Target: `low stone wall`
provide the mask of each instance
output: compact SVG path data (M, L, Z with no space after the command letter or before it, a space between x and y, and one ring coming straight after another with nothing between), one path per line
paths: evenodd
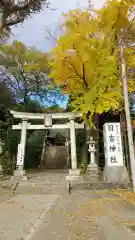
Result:
M67 168L67 164L68 152L68 147L66 146L48 146L46 150L45 156L44 167L44 168L49 169L60 169Z

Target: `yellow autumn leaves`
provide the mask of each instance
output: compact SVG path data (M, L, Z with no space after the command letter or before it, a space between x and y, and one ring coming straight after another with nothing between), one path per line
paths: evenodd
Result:
M64 15L64 32L57 41L57 45L53 50L51 65L51 78L53 78L56 84L65 92L71 94L73 98L72 105L75 111L81 111L84 115L89 111L91 112L90 121L91 123L94 113L101 113L105 111L114 110L112 111L118 110L122 107L123 103L121 80L121 74L119 52L119 41L121 29L124 29L124 38L126 47L125 50L125 56L127 63L127 70L132 68L134 64L134 55L133 57L134 48L130 49L133 42L132 33L133 27L132 14L131 12L133 1L120 0L122 2L116 1L107 1L104 7L99 11L94 9L82 11L78 9L77 10L69 11L68 14ZM134 91L133 76L129 78L130 91Z

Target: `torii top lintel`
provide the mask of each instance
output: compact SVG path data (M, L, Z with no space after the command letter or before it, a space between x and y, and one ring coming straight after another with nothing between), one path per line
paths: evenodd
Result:
M53 119L67 119L80 117L83 115L79 112L73 113L73 112L57 113L44 113L46 114L40 113L32 113L22 112L12 111L11 109L10 113L12 114L14 118L21 119L44 119L46 115L47 117L49 114L52 118Z

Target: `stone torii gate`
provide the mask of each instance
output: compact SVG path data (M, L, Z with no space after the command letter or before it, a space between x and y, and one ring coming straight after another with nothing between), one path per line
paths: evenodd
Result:
M23 120L22 121L21 123L17 125L13 125L12 128L14 130L21 130L21 138L20 143L18 147L17 160L17 164L16 169L14 172L14 176L15 178L19 178L26 181L27 177L24 168L24 164L25 152L26 142L27 130L36 130L55 129L70 129L70 133L71 151L71 169L69 170L69 174L72 179L72 176L75 177L79 176L79 169L77 169L77 159L76 142L76 138L75 129L84 129L84 124L79 124L75 123L75 119L82 116L82 114L80 113L51 113L47 114L33 113L10 111L14 118L19 119ZM57 125L52 124L52 119L65 119L69 120L67 123L63 124L55 124ZM41 125L34 125L28 122L31 120L43 120L43 124Z

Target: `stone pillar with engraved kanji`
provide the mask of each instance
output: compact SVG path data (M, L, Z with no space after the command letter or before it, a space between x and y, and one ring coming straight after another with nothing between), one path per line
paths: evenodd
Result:
M125 164L124 160L124 156L123 145L121 135L121 126L119 122L114 122L112 123L105 123L104 126L104 142L105 160L105 164L103 176L104 180L110 183L114 183L120 185L122 184L127 185L129 182L129 178L127 170Z

